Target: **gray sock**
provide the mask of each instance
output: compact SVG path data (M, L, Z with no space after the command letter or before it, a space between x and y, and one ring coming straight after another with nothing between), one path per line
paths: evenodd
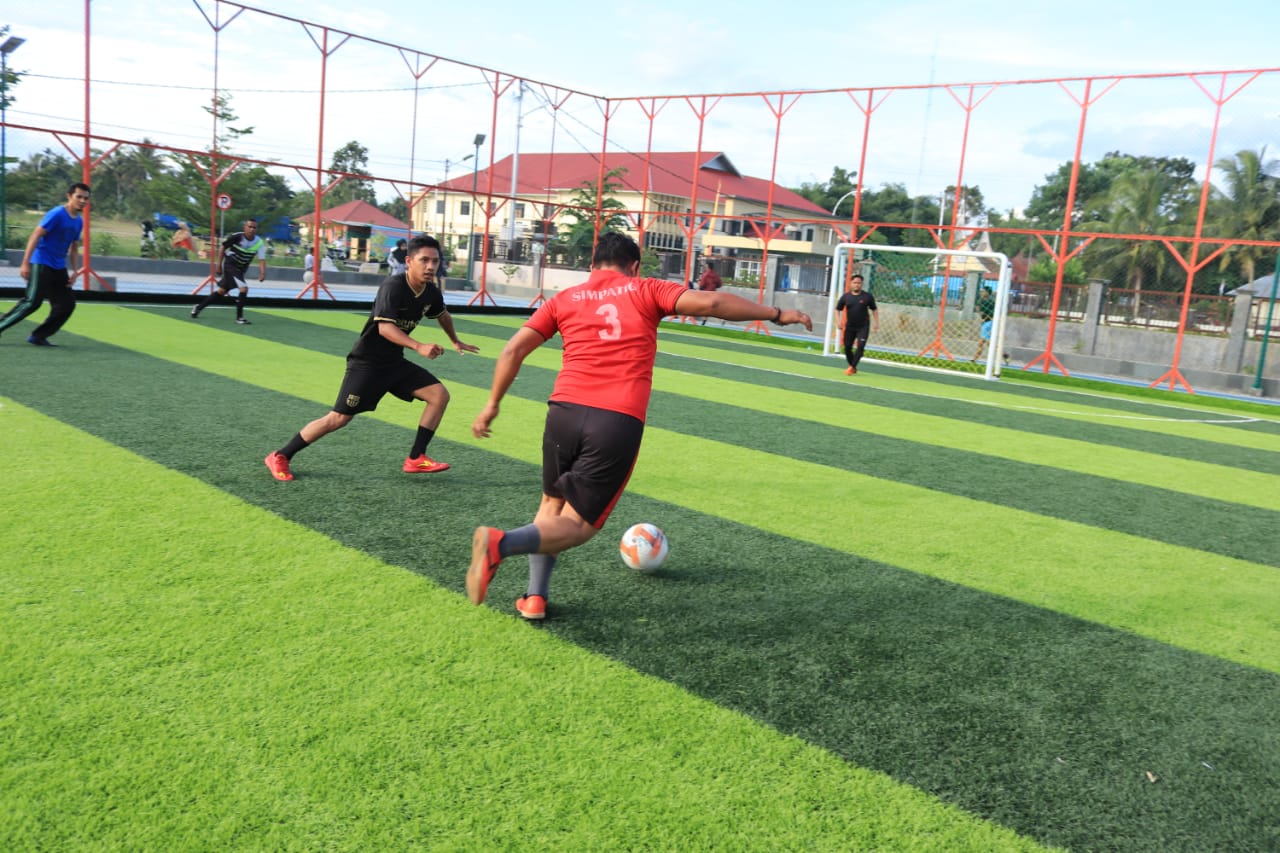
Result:
M531 554L537 552L540 546L540 533L535 524L531 523L522 527L506 531L499 545L499 553L501 557L506 558L510 556L522 554Z
M539 595L548 598L549 580L557 559L557 555L535 554L529 554L529 581L526 595Z

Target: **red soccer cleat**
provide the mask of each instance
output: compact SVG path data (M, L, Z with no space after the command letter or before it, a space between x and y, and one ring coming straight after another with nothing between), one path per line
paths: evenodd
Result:
M466 577L466 588L469 599L475 604L479 605L485 600L488 586L493 577L502 558L499 553L499 544L503 536L502 531L491 527L480 527L474 532L471 561Z
M264 460L265 465L271 472L274 478L281 481L290 481L294 479L290 469L290 460L278 451L276 451L267 455Z
M546 612L546 599L539 595L526 595L521 597L516 601L515 606L520 615L527 620L541 620L545 618Z
M440 462L434 460L424 454L419 457L407 457L404 462L402 470L406 473L434 473L447 470L451 467L448 463Z

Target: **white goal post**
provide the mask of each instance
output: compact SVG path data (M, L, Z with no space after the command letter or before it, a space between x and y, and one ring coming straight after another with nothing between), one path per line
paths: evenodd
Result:
M1001 253L966 250L950 250L844 242L836 247L833 260L823 355L840 355L844 352L834 308L853 274L863 274L864 289L876 297L879 329L871 334L867 344L867 359L881 357L891 362L974 374L980 365L984 379L998 380L1003 362L1005 330L1010 296L1011 270L1009 259ZM985 313L992 313L989 339L984 339Z

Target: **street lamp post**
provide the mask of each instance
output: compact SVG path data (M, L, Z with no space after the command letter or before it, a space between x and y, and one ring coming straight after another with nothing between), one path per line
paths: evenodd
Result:
M0 45L0 258L7 262L7 151L5 144L7 127L7 56L25 42L23 38L11 36Z
M446 220L448 209L448 191L447 187L449 171L451 165L459 165L473 158L474 155L469 154L457 161L445 160L445 168L444 179L442 184L441 211L441 238L442 244L447 238L447 229Z
M467 248L468 252L467 279L469 286L473 279L473 269L475 250L474 241L475 208L477 204L477 186L479 155L479 146L485 142L486 134L476 134L473 141L475 149L473 165L473 188L470 212L470 222Z
M838 208L844 200L856 194L857 188L848 192L839 198L833 206L831 213L834 217Z

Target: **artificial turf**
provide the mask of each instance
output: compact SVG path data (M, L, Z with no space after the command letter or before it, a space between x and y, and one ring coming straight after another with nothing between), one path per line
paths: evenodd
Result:
M560 561L547 623L537 627L468 606L458 593L471 525L523 523L537 505L537 434L555 352L540 353L518 383L489 443L466 434L509 324L458 319L463 338L482 343L483 356L432 361L455 397L432 452L455 464L446 475L413 479L397 472L418 410L393 401L296 458L297 482L271 482L260 458L330 404L359 317L292 312L256 317L251 332L185 321L176 311L103 308L81 312L56 353L5 344L4 431L33 463L5 488L6 514L29 522L6 531L0 548L30 556L5 573L16 603L6 611L4 798L21 806L0 836L51 848L100 836L169 847L208 831L209 846L475 846L793 849L992 849L1042 843L1087 849L1264 849L1275 844L1278 673L1273 511L1264 500L1232 504L1229 491L1274 482L1262 474L1167 451L1169 464L1224 479L1216 498L1193 482L1125 482L1125 452L1143 481L1163 476L1148 452L1099 441L1107 476L1073 457L1090 446L1067 417L1035 415L1067 426L1036 463L992 444L977 450L924 439L951 403L956 430L977 430L963 394L1020 402L1013 391L918 377L902 408L863 405L843 383L819 381L829 364L807 355L793 384L767 356L715 361L715 344L662 370L640 467L605 534ZM651 578L627 572L613 553L615 535L632 520L657 521L675 543L669 565ZM1180 414L1175 447L1233 446L1238 428ZM513 560L493 583L492 608L504 613L523 588L523 567ZM83 722L102 714L106 743L39 722L53 711ZM64 831L53 816L74 801L85 814ZM1162 440L1158 421L1111 426ZM1246 437L1240 449L1269 458L1277 451ZM121 804L126 764L142 782ZM65 675L37 679L43 655ZM46 465L44 443L68 449ZM91 785L100 764L111 785Z

